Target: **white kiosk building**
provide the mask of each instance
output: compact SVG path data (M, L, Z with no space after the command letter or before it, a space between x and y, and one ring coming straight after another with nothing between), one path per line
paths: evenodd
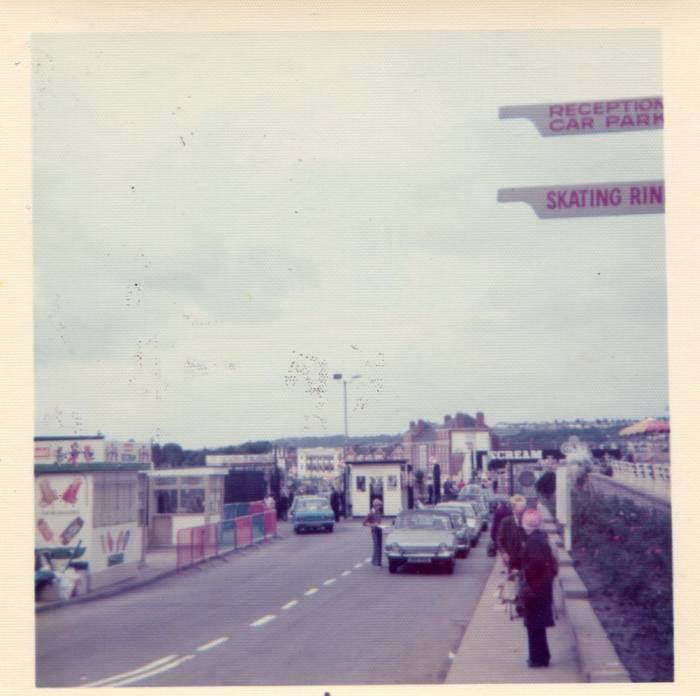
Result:
M395 516L408 505L407 488L409 484L407 473L407 459L390 459L378 458L369 456L346 461L346 465L350 468L350 500L353 517L365 516L369 513L371 501L377 498L383 502L383 514L387 516Z

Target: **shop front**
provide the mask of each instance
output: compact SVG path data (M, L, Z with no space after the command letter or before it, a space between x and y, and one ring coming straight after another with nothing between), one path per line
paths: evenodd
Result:
M209 467L152 470L147 473L149 494L149 546L167 547L175 545L178 531L183 529L221 521L223 517L224 483L227 471Z
M363 517L368 514L373 500L378 499L382 501L383 514L387 516L395 516L403 509L408 507L408 494L407 459L387 459L381 460L370 458L346 461L350 471L350 498L353 517Z
M34 441L35 451L35 553L42 568L63 571L69 565L81 575L80 591L89 591L135 576L144 558L145 518L139 496L139 473L152 465L150 443L108 441L99 435L86 437L36 437ZM51 594L51 586L47 585L46 594Z

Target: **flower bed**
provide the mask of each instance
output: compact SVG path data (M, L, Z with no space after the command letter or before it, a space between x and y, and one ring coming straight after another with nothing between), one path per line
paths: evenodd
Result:
M591 595L592 605L634 681L673 681L673 620L671 516L651 508L641 507L629 500L593 495L584 489L573 493L573 557L578 563L578 570Z

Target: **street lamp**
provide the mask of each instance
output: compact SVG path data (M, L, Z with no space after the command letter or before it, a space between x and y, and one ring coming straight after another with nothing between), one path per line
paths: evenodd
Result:
M333 380L342 381L343 387L344 421L344 440L343 457L345 466L343 475L344 479L345 515L347 519L349 508L349 470L346 463L348 440L349 436L348 429L347 398L347 385L349 381L352 381L361 377L359 374L352 375L349 379L344 379L342 373L333 373Z

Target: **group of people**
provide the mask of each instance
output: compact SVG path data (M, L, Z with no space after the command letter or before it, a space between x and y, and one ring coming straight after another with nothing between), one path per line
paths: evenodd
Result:
M528 637L529 660L528 665L533 668L548 667L551 658L546 633L546 628L554 626L553 603L553 581L558 572L557 562L550 547L546 533L540 529L542 521L537 509L527 508L527 502L523 496L515 495L510 498L510 508L505 502L501 503L494 513L491 531L492 542L504 563L509 580L515 581L517 587L516 610L523 618Z

